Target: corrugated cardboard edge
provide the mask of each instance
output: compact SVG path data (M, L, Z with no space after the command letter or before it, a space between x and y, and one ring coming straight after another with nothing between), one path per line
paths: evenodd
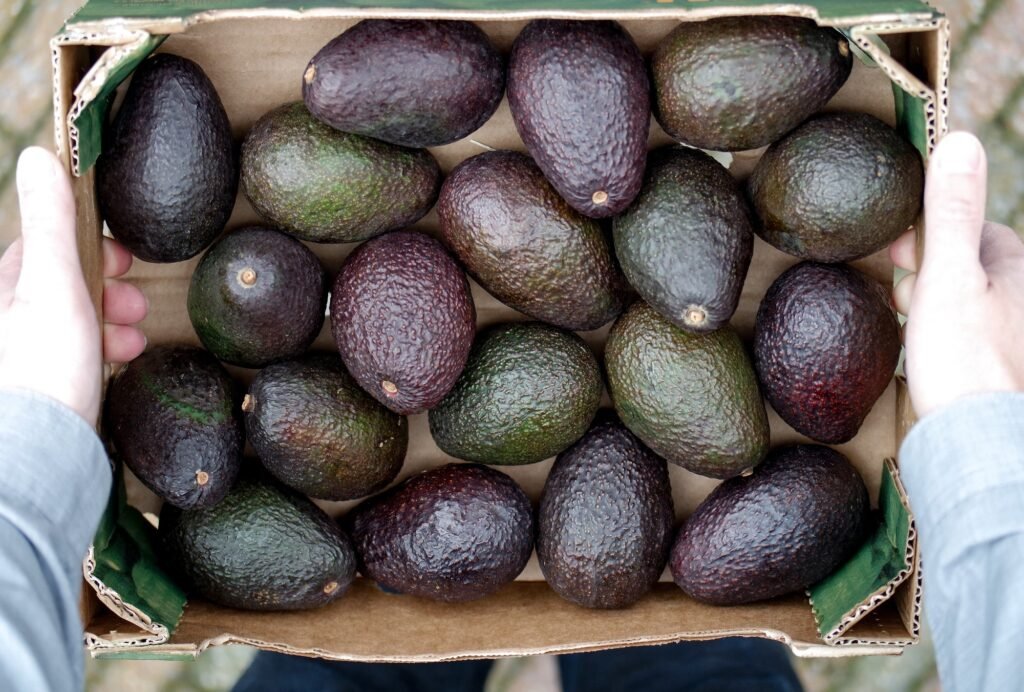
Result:
M92 588L101 603L117 615L143 631L136 633L111 633L108 639L85 631L85 645L89 650L94 651L123 647L133 647L165 644L169 640L170 633L167 627L154 621L146 614L123 600L118 593L108 587L95 576L95 555L94 550L91 545L83 564L83 574L87 587Z

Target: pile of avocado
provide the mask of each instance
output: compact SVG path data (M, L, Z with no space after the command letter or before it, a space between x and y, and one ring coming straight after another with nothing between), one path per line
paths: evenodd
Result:
M800 591L831 573L859 547L869 529L870 503L864 483L849 459L827 446L807 443L771 449L766 399L785 422L812 441L833 445L851 440L893 376L901 348L899 327L885 288L845 263L878 251L907 229L919 214L924 176L920 156L896 131L866 114L819 112L851 74L852 50L841 34L806 19L776 16L682 22L647 57L615 21L536 20L526 25L506 57L472 22L426 20L362 20L323 47L295 79L303 98L266 112L236 148L225 108L201 67L184 58L162 53L141 63L109 128L96 176L101 211L113 235L146 262L179 262L206 250L192 277L186 308L203 347L158 345L116 373L107 391L104 425L114 455L165 501L159 524L159 547L167 567L197 594L228 607L273 610L318 607L343 596L357 571L389 591L454 603L485 597L517 578L535 549L548 584L563 598L588 608L624 608L643 598L668 565L677 585L693 599L722 606L746 603ZM800 260L779 276L761 300L751 345L730 326L751 262L756 235ZM467 138L491 118L505 94L525 151L490 151L466 159L445 175L429 149ZM398 482L411 438L409 416L424 414L437 447L457 460ZM676 523L668 463L723 481L681 526ZM554 458L538 507L502 468ZM470 278L524 319L480 328ZM705 152L767 148L745 185ZM310 244L362 242L330 277ZM223 232L239 188L265 224ZM647 151L652 116L680 145ZM327 310L336 352L310 352ZM363 500L337 521L313 500ZM574 331L590 332L612 325L601 353ZM221 363L251 370L245 390ZM411 228L436 207L438 229ZM615 411L599 410L606 385Z

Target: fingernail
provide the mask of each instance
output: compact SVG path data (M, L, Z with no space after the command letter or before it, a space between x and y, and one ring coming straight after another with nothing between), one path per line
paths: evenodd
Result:
M22 152L18 160L17 173L17 183L19 190L31 189L37 186L46 185L54 181L57 175L56 167L50 154L40 147L30 147Z
M979 141L971 134L960 132L955 132L944 138L935 151L937 167L944 172L965 174L978 172L982 161L982 148Z

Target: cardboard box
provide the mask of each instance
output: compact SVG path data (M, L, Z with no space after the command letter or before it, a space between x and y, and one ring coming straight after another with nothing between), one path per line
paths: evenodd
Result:
M914 527L895 461L898 447L913 419L905 385L896 377L852 442L840 446L863 474L882 521L872 540L846 565L807 593L741 607L719 608L695 603L666 579L636 606L622 611L589 611L560 600L543 582L534 560L517 582L480 601L454 606L384 593L361 578L340 601L317 611L282 613L240 612L186 597L159 569L147 541L153 528L141 512L156 513L159 503L130 476L117 486L84 567L86 643L93 655L108 657L191 657L214 645L237 643L310 656L363 661L423 661L577 651L739 635L779 639L800 656L841 656L898 652L918 639L921 586ZM198 61L216 85L239 140L259 116L281 103L301 98L300 77L309 58L328 40L364 17L428 17L475 20L505 53L526 21L539 17L619 20L647 54L678 23L723 15L798 14L841 29L859 49L852 77L826 109L867 111L896 126L926 155L945 128L948 60L948 25L941 15L918 0L818 0L778 6L754 1L616 0L507 0L497 9L480 0L394 0L387 8L362 7L360 2L283 2L135 2L92 0L53 38L55 127L59 153L75 176L81 260L99 307L101 222L97 215L92 166L100 150L102 126L126 76L152 50L172 52ZM184 308L188 281L197 260L167 266L137 262L130 277L151 298L152 312L143 325L151 343L197 342ZM795 260L758 241L734 325L748 338L757 306L769 283ZM522 149L505 102L491 120L465 140L432 150L446 170L486 147ZM411 418L411 444L402 477L448 461L431 440L424 415ZM686 517L716 482L671 466L678 518ZM505 469L536 501L551 461ZM480 325L522 317L474 286ZM885 251L855 263L880 281L891 283L894 271ZM311 246L334 272L352 245ZM735 175L746 176L761 153L757 150L725 157ZM802 439L771 412L773 443ZM241 195L228 228L258 220ZM608 328L583 335L600 351ZM654 123L650 137L651 147L671 141ZM416 227L434 229L437 219L432 213ZM335 514L353 503L321 503ZM326 327L317 345L333 347ZM232 369L245 382L252 371Z

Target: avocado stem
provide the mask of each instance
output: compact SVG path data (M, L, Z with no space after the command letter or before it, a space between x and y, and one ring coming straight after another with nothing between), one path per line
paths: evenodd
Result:
M250 394L246 394L243 399L242 403L241 408L243 412L249 413L253 411L255 407L255 398Z
M839 52L844 58L850 54L850 48L848 42L844 39L840 39L839 44Z
M597 205L603 205L607 202L608 198L608 193L602 190L598 190L592 194L592 202Z
M239 271L238 275L238 279L240 283L247 287L255 285L257 278L257 274L255 270L249 266Z
M692 305L686 309L683 316L683 320L686 325L693 327L701 327L705 325L707 320L707 314L703 307Z
M384 380L380 383L382 388L388 396L395 396L398 392L398 387L392 382L388 380Z
M323 591L326 594L330 594L334 592L339 586L337 581L332 581L324 586Z
M196 479L197 485L201 486L205 486L209 481L209 474L204 471L200 470L196 472Z
M304 74L303 80L307 84L311 84L315 77L316 73L316 68L315 64L310 64Z

